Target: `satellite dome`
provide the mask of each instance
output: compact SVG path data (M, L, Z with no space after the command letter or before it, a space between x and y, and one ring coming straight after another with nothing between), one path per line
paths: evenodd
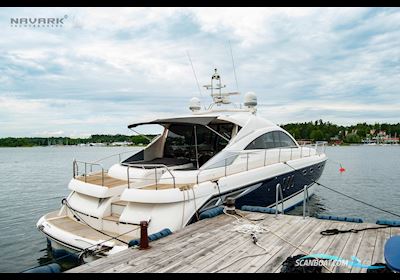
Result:
M190 99L189 109L194 112L197 111L199 111L201 108L201 103L199 98L195 97L194 97Z
M244 97L244 105L248 107L253 107L257 106L257 97L255 93L253 92L247 92Z

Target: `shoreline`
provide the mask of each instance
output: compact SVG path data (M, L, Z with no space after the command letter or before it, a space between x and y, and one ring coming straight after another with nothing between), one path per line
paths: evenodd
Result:
M85 146L73 145L58 145L42 146L36 145L38 146L17 146L13 147L7 146L0 146L0 148L40 148L64 148L68 147L68 148L72 147L91 148L120 148L124 147L129 148L129 147L136 148L144 148L147 146L145 145L134 145L120 146L104 145L95 146L97 145L92 146L88 146L84 145ZM373 147L388 146L400 146L400 144L380 144L372 145L360 143L349 143L347 144L343 144L339 145L333 144L335 145L326 145L329 147L340 147L359 146L369 146ZM312 145L316 143L311 144Z

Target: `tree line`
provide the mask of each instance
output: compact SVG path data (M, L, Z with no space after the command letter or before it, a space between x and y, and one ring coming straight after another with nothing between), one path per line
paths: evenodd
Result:
M395 124L383 123L368 124L366 123L359 123L355 125L343 126L334 124L328 121L324 122L320 118L320 120L301 123L292 123L281 125L281 127L288 131L296 139L307 139L315 141L328 141L328 142L337 140L342 141L345 143L361 143L362 139L369 137L370 138L374 136L380 131L385 131L387 135L395 136L399 137L400 133L400 123Z
M344 126L334 124L328 121L324 123L322 119L318 120L301 123L294 123L279 125L286 130L297 140L304 139L315 141L326 141L331 142L337 140L347 143L361 143L361 140L367 137L372 137L371 132L385 131L386 134L399 137L400 133L400 123L395 124L383 123L368 124L364 122L354 125ZM130 136L118 134L116 135L96 134L86 138L54 137L28 137L16 138L14 137L0 138L0 147L28 147L37 146L60 145L73 145L95 143L101 143L109 145L115 142L131 142L135 145L146 145L150 142L148 138L151 139L157 135L146 135L146 137L139 135Z
M118 134L116 135L111 135L95 134L97 135L92 135L88 138L81 138L59 137L17 137L19 138L14 137L0 138L0 147L29 147L38 146L61 145L74 145L96 143L102 143L110 146L113 142L132 142L133 145L138 145L140 144L145 145L149 143L152 138L157 135L146 135L146 137L141 135L137 135L131 136Z

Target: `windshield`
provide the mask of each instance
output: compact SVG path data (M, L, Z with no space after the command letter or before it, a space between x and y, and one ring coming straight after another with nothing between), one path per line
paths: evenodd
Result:
M199 163L199 167L220 151L228 144L228 141L206 127L201 125L185 124L171 124L168 129L168 133L164 148L164 158L171 158L186 159L196 164L196 147ZM209 127L221 134L230 139L235 124L229 123L225 123L223 124L210 124Z

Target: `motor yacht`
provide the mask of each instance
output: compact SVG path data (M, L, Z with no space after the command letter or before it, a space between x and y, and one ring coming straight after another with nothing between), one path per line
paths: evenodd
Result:
M195 97L190 100L189 108L192 112L186 115L167 118L156 118L143 122L130 123L127 127L133 130L146 125L160 125L163 132L152 139L148 145L140 150L128 155L115 154L116 162L106 170L100 161L88 162L73 160L73 174L68 186L70 193L63 201L60 209L45 215L37 222L37 227L46 237L53 251L67 251L84 257L86 261L126 249L129 241L140 238L140 223L144 221L148 222L148 233L152 234L165 229L175 232L198 220L202 212L221 206L228 197L234 199L236 208L246 205L268 207L274 209L280 206L286 211L303 201L304 197L303 192L305 186L310 196L314 193L314 181L321 177L327 158L324 152L325 143L318 143L310 145L299 145L289 133L274 123L257 115L257 96L251 92L245 93L244 104L238 105L231 102L230 97L238 92L223 92L224 87L221 82L221 78L216 69L211 78L211 84L204 86L211 91L212 102L207 108L202 106L199 99Z

